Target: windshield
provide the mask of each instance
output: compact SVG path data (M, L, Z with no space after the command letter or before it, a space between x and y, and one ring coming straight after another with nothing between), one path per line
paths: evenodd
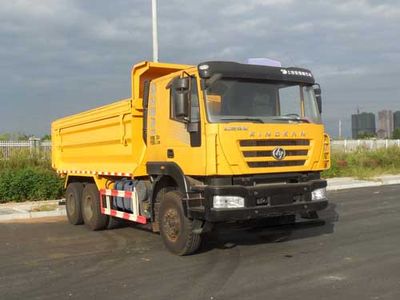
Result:
M210 122L214 123L238 121L265 123L299 122L314 123L319 123L321 122L317 104L312 86L304 86L296 84L284 83L274 83L258 81L248 81L240 79L219 79L205 90L205 96L208 118Z

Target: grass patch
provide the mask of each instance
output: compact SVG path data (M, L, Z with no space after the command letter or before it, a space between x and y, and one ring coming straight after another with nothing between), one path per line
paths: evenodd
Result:
M45 204L32 208L32 210L30 211L35 212L48 211L52 211L56 209L57 209L58 205L59 204Z
M30 155L29 152L23 151L17 151L8 159L0 159L0 203L15 201L19 202L29 200L43 200L60 198L63 194L63 180L57 175L55 171L51 169L51 163L48 158L44 158L39 155Z
M17 149L12 152L9 158L5 159L0 151L0 171L6 169L14 169L16 170L31 167L39 167L39 168L51 170L51 162L49 156L42 153L30 153L30 149Z
M366 179L381 175L390 174L400 174L400 147L391 147L387 149L384 148L375 150L368 150L361 148L356 151L347 153L341 152L332 153L331 158L331 168L328 170L323 172L322 175L325 178L340 177L355 177L361 179Z

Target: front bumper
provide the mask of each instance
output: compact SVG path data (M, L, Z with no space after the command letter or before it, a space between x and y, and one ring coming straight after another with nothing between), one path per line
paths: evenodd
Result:
M311 196L311 192L317 189L327 187L326 180L312 180L312 181L297 183L271 184L261 184L254 186L241 186L237 185L227 186L210 186L196 187L195 193L197 192L200 197L185 199L188 216L197 219L213 222L220 222L244 220L277 216L299 214L325 209L328 205L328 199L312 201ZM241 208L237 208L217 209L212 207L213 203L213 196L220 195L239 196L245 198L245 207Z

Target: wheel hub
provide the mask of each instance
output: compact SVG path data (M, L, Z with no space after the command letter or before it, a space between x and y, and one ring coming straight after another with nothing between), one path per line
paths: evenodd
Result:
M180 232L180 227L181 225L179 216L177 211L173 209L169 209L165 214L163 218L163 228L165 233L169 240L174 241L178 239Z
M87 196L84 200L84 207L85 215L89 218L87 219L91 219L93 215L93 202L90 196Z
M76 206L73 195L71 193L68 197L68 203L67 201L68 205L67 208L71 215L73 215L75 213L76 207L74 206Z

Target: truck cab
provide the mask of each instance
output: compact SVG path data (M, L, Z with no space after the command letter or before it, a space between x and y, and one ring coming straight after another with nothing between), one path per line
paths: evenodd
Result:
M248 65L231 62L204 62L193 68L183 70L148 82L144 98L146 118L144 129L147 148L146 165L148 174L166 175L181 178L182 185L180 189L185 213L189 218L212 223L299 214L303 216L315 216L317 211L327 207L326 182L320 178L320 172L330 166L329 137L325 134L321 118L322 104L320 86L316 85L312 73L304 69Z

